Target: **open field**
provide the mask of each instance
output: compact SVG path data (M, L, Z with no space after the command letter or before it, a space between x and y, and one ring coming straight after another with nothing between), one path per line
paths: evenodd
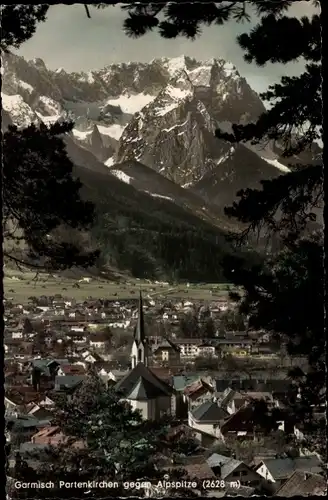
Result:
M15 301L23 304L27 303L29 296L40 296L44 295L48 296L58 294L68 298L74 298L77 300L84 300L90 297L94 298L109 299L128 299L136 297L141 289L145 297L152 298L171 297L176 299L180 298L194 300L215 300L228 295L229 285L221 284L205 284L175 285L157 282L153 283L142 280L131 280L119 282L114 282L99 278L85 278L85 282L79 277L76 278L52 277L40 274L35 280L35 274L31 272L22 273L8 270L5 274L4 282L5 294L5 298L11 298Z

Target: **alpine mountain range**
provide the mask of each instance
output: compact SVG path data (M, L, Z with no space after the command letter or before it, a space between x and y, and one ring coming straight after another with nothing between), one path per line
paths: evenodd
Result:
M249 144L232 145L215 137L215 129L219 127L229 132L233 123L245 124L254 121L266 110L259 96L231 63L218 58L200 61L185 56L155 59L148 63L133 62L109 65L102 69L77 73L68 73L63 69L49 70L41 59L29 61L12 54L5 54L3 58L2 107L2 125L5 130L11 123L23 128L32 123L52 123L58 120L74 120L74 129L65 139L68 153L75 166L75 172L84 184L84 195L96 204L98 216L91 238L101 244L104 251L104 263L125 269L135 275L160 276L174 275L186 279L195 279L199 277L195 270L199 265L199 272L210 253L217 262L217 246L222 251L227 248L223 238L227 230L239 230L238 225L224 216L224 207L232 204L237 198L236 193L243 188L259 187L261 180L276 177L289 171L293 163L311 163L320 150L319 146L297 158L283 158L278 144L253 145ZM194 249L195 264L191 273L183 260L188 248ZM177 257L170 257L166 249L168 245L179 248ZM208 268L205 273L221 273ZM205 247L205 255L199 255Z

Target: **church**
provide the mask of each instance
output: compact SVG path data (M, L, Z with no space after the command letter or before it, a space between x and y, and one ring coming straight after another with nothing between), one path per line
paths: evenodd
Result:
M131 351L131 369L128 374L115 385L115 389L122 399L128 401L134 409L140 410L144 419L151 420L156 420L165 415L171 415L175 407L175 396L173 387L161 380L153 373L149 367L150 347L145 334L145 329L142 296L140 291L137 325L134 332L134 339Z

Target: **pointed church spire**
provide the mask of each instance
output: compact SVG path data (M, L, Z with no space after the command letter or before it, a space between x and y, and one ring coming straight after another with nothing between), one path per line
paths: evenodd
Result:
M141 290L140 291L139 300L138 311L138 315L137 324L135 330L134 337L137 343L144 343L145 341L145 330L144 321L143 308L143 304Z
M144 363L147 367L148 361L148 343L145 334L145 330L143 310L143 305L142 296L140 291L138 311L138 317L136 326L134 332L134 341L132 347L131 355L132 363L132 368L135 368L138 363Z

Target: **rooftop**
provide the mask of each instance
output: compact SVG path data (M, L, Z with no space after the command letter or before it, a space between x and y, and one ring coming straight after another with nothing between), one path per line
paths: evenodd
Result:
M317 474L309 473L305 473L301 471L295 471L292 475L278 490L275 495L279 497L293 497L297 495L302 496L308 496L312 495L319 496L327 496L327 481L321 476Z

